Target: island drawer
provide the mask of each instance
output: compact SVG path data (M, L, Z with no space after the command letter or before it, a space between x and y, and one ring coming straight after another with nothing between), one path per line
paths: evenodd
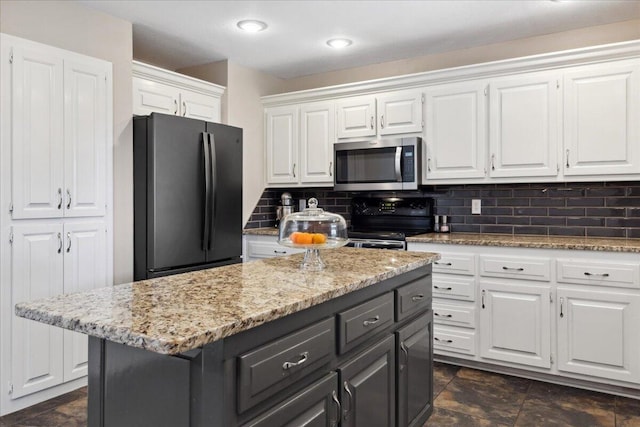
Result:
M475 275L476 268L475 267L475 261L476 259L474 254L452 253L441 252L441 259L437 261L433 262L433 271L439 273L457 274L466 275Z
M338 313L339 343L338 347L341 354L346 352L366 341L376 334L394 323L394 296L392 292L389 292L345 311Z
M640 288L640 263L634 262L595 262L587 260L557 259L557 282L590 285L622 287L627 288Z
M475 328L475 305L468 303L460 303L456 304L452 303L445 303L438 299L433 302L434 324L446 324L471 328Z
M428 275L405 285L395 290L396 316L396 321L401 321L420 311L428 308L431 303L431 275Z
M306 376L310 373L327 365L331 360L334 354L335 344L335 325L334 318L329 318L303 329L292 333L238 357L238 412L241 413L251 407Z
M480 276L514 278L529 280L544 281L550 281L551 261L549 258L502 256L488 256L480 255Z

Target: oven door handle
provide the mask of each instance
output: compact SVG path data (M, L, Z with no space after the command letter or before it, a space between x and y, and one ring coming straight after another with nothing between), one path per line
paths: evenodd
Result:
M396 147L395 160L395 169L396 181L398 182L402 182L401 160L402 158L402 148L403 147L400 146Z

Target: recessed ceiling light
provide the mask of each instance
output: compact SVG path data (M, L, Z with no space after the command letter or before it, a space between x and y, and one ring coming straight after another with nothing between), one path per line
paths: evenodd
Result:
M261 21L255 20L242 20L237 23L237 26L241 29L248 32L258 32L262 31L267 28L267 24Z
M348 39L344 38L334 38L336 39L331 39L327 41L327 45L333 48L343 48L348 46L352 44L352 41Z

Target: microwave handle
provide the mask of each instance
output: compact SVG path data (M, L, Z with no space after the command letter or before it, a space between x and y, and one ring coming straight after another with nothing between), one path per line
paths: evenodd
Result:
M395 169L396 181L398 182L402 182L401 160L402 158L402 147L400 146L396 147L395 160Z

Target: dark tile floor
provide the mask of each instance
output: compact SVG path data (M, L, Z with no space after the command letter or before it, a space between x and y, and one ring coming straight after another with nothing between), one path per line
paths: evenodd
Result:
M463 427L505 426L520 427L601 427L640 427L640 400L619 397L524 379L437 363L434 370L434 413L424 427L448 426ZM86 387L9 415L0 419L0 427L75 427L86 426Z

